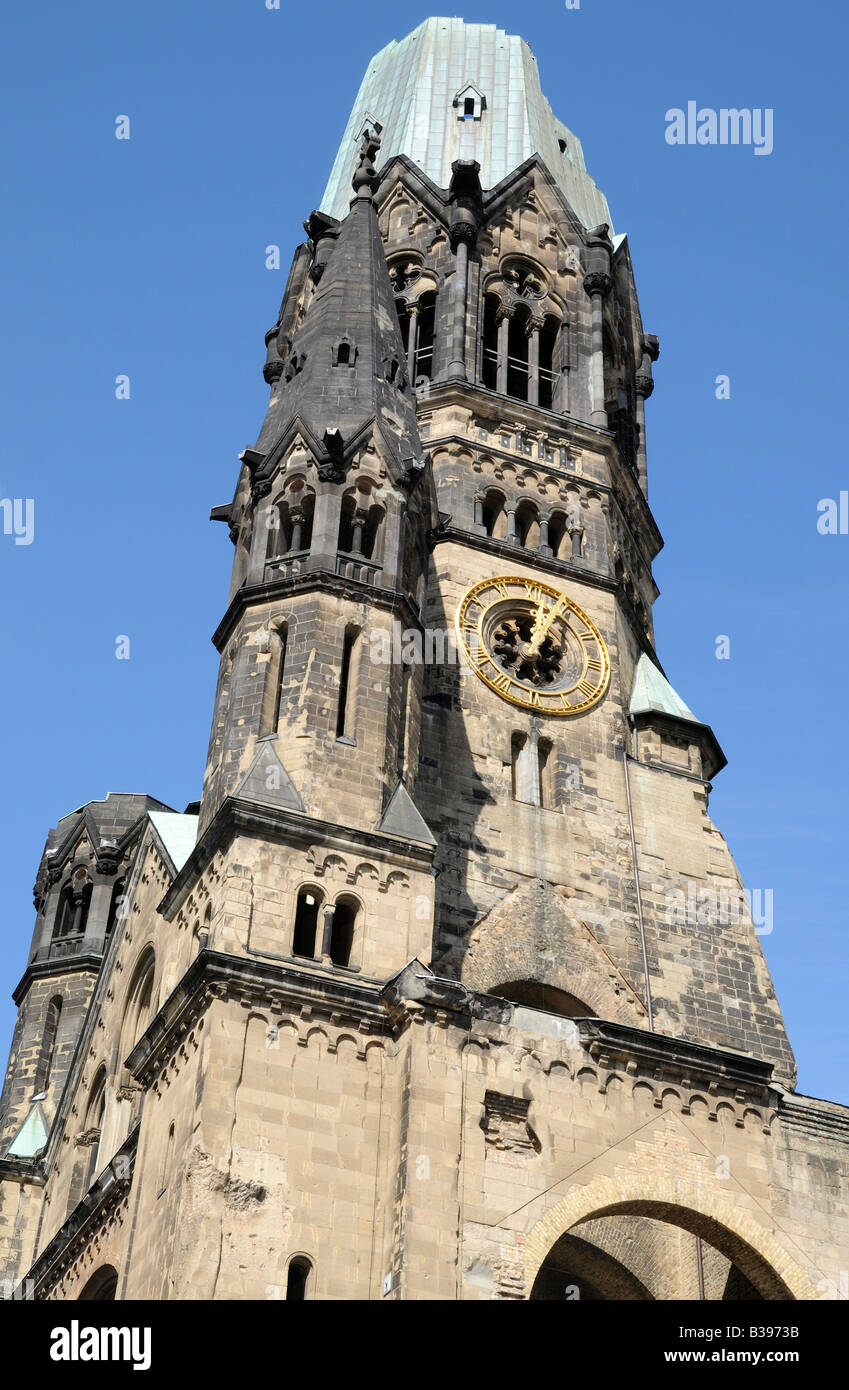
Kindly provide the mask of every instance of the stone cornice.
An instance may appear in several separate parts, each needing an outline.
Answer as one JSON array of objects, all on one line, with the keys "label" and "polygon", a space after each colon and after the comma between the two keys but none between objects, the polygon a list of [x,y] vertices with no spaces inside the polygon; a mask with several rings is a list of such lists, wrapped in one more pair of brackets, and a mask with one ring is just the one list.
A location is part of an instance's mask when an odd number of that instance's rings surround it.
[{"label": "stone cornice", "polygon": [[364,602],[391,612],[403,614],[406,627],[422,629],[421,618],[405,594],[356,580],[343,577],[330,570],[317,568],[306,570],[295,576],[239,588],[229,604],[224,616],[212,636],[213,645],[221,652],[239,619],[249,608],[277,600],[317,590],[351,600]]},{"label": "stone cornice", "polygon": [[[780,1090],[772,1085],[773,1065],[759,1058],[598,1018],[568,1019],[553,1015],[541,1015],[563,1032],[564,1044],[573,1052],[577,1044],[598,1069],[601,1089],[612,1072],[649,1081],[659,1097],[666,1083],[679,1086],[689,1102],[690,1092],[700,1092],[707,1100],[733,1102],[738,1109],[748,1104],[758,1105],[762,1128],[768,1111],[774,1111],[780,1099]],[[450,1022],[472,1042],[482,1040],[484,1046],[510,1044],[511,1034],[522,1031],[513,1020],[518,1007],[508,1001],[471,990],[461,982],[433,975],[420,961],[414,961],[382,988],[397,1031],[410,1022],[428,1018],[441,1027]],[[477,1027],[469,1031],[470,1019],[476,1021]]]},{"label": "stone cornice", "polygon": [[92,1186],[61,1227],[44,1248],[28,1271],[26,1277],[35,1283],[36,1297],[46,1283],[53,1282],[62,1275],[85,1246],[91,1235],[93,1228],[103,1223],[125,1198],[131,1186],[138,1141],[139,1126],[137,1125]]},{"label": "stone cornice", "polygon": [[44,1186],[47,1179],[41,1158],[26,1158],[11,1156],[0,1159],[0,1182],[7,1181],[13,1181],[23,1184],[32,1183],[36,1186]]},{"label": "stone cornice", "polygon": [[497,557],[531,569],[539,569],[549,574],[560,574],[567,578],[616,594],[620,587],[617,580],[583,565],[549,556],[498,540],[449,525],[441,529],[436,540],[437,545],[450,541]]},{"label": "stone cornice", "polygon": [[83,954],[50,960],[32,962],[26,969],[21,979],[12,994],[13,1001],[19,1008],[31,984],[39,980],[64,975],[89,972],[96,975],[100,972],[103,957],[99,954],[88,952]]},{"label": "stone cornice", "polygon": [[217,850],[239,833],[258,834],[265,838],[300,844],[316,842],[332,848],[361,848],[385,862],[427,870],[431,869],[437,846],[417,841],[407,840],[379,831],[339,825],[298,812],[230,796],[226,798],[158,906],[158,910],[168,921],[173,917],[199,874],[203,872]]},{"label": "stone cornice", "polygon": [[327,970],[299,968],[294,962],[288,966],[254,957],[246,958],[208,950],[201,951],[130,1054],[126,1063],[133,1077],[147,1087],[199,1023],[214,997],[232,997],[247,1003],[303,1015],[340,1016],[353,1021],[359,1032],[390,1034],[391,1024],[380,994],[380,981],[369,981]]},{"label": "stone cornice", "polygon": [[587,1051],[603,1065],[622,1063],[629,1071],[636,1066],[645,1073],[662,1077],[676,1077],[709,1090],[719,1086],[736,1088],[765,1102],[771,1083],[773,1065],[761,1059],[696,1042],[599,1019],[582,1019],[577,1021],[581,1040]]},{"label": "stone cornice", "polygon": [[[466,409],[497,408],[499,420],[514,415],[517,421],[516,429],[521,432],[521,425],[537,433],[562,434],[565,442],[600,452],[618,462],[621,478],[611,490],[619,490],[628,503],[639,510],[641,522],[651,534],[656,547],[655,556],[663,547],[663,538],[634,471],[620,459],[615,436],[612,431],[505,396],[477,383],[451,378],[431,384],[428,398],[419,404],[418,415],[444,404],[459,405]],[[498,453],[498,446],[468,438],[462,438],[463,447],[474,447]],[[544,461],[525,458],[524,466],[546,468]],[[432,449],[439,440],[437,435],[423,440],[425,448]],[[503,456],[516,464],[517,455],[503,450]]]}]

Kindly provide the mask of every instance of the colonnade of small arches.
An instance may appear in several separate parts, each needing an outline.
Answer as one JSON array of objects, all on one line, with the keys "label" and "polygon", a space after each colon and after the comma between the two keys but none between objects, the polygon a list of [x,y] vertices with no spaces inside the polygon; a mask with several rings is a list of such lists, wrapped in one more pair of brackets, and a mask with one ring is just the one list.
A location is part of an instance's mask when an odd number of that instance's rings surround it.
[{"label": "colonnade of small arches", "polygon": [[531,498],[518,499],[495,485],[474,494],[474,521],[476,530],[487,537],[558,559],[583,559],[585,529],[580,506],[574,502],[545,509]]}]

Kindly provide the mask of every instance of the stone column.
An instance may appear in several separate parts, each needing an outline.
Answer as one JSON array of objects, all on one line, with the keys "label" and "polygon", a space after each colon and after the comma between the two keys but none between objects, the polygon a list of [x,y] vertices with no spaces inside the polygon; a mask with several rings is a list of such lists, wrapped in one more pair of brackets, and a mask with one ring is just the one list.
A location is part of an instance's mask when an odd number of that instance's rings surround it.
[{"label": "stone column", "polygon": [[528,337],[528,403],[536,406],[539,402],[539,345],[540,329],[539,324],[532,321]]},{"label": "stone column", "polygon": [[655,335],[643,335],[641,340],[642,356],[635,377],[637,429],[637,469],[640,486],[645,496],[647,496],[647,465],[645,419],[645,402],[652,394],[654,387],[652,371],[652,364],[659,357],[659,342]]},{"label": "stone column", "polygon": [[322,934],[320,955],[322,964],[332,964],[331,951],[333,923],[335,909],[335,905],[329,904],[323,908],[323,917]]},{"label": "stone column", "polygon": [[310,569],[321,568],[335,571],[340,521],[342,494],[336,483],[343,481],[344,476],[332,476],[328,467],[323,480],[321,468],[319,474],[320,483],[316,495],[311,552],[308,564]]},{"label": "stone column", "polygon": [[507,532],[506,539],[509,544],[515,545],[518,543],[516,522],[516,509],[514,505],[509,506],[505,506],[505,510],[507,518]]},{"label": "stone column", "polygon": [[584,278],[584,287],[591,300],[592,322],[591,347],[591,424],[607,429],[608,421],[605,406],[604,362],[603,353],[603,302],[612,285],[611,277],[603,272],[593,272]]},{"label": "stone column", "polygon": [[480,494],[476,494],[474,498],[474,525],[483,529],[484,525],[483,507],[484,505],[484,495]]},{"label": "stone column", "polygon": [[362,540],[364,527],[367,519],[366,515],[359,507],[355,512],[353,528],[352,547],[352,553],[358,555],[362,554]]},{"label": "stone column", "polygon": [[455,252],[456,263],[452,312],[451,352],[447,372],[447,376],[460,376],[464,381],[467,377],[465,358],[465,345],[467,310],[468,268],[469,243],[474,240],[475,228],[464,221],[452,226],[451,237]]},{"label": "stone column", "polygon": [[272,528],[269,523],[274,520],[269,499],[272,484],[264,481],[255,485],[252,491],[253,520],[250,551],[246,581],[248,585],[263,583],[269,542],[269,535]]},{"label": "stone column", "polygon": [[566,528],[571,540],[571,559],[578,559],[582,557],[582,548],[584,529],[578,505],[574,504],[567,511]]},{"label": "stone column", "polygon": [[407,358],[407,369],[410,382],[415,386],[416,374],[416,362],[418,342],[419,322],[419,303],[408,305],[410,318],[409,323]]},{"label": "stone column", "polygon": [[498,326],[497,355],[497,376],[496,389],[501,394],[507,394],[509,336],[509,327],[514,311],[512,306],[502,304],[499,308],[496,315]]},{"label": "stone column", "polygon": [[552,554],[549,542],[549,518],[540,519],[539,528],[539,545],[538,549],[541,554],[548,555]]},{"label": "stone column", "polygon": [[299,507],[290,510],[290,517],[292,524],[292,533],[290,549],[293,552],[298,552],[301,548],[303,528],[306,519],[304,511]]}]

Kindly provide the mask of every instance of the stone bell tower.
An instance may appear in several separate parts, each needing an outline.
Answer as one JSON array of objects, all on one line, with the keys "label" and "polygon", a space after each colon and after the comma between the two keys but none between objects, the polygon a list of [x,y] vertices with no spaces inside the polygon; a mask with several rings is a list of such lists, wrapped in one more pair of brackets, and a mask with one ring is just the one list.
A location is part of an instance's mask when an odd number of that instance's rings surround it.
[{"label": "stone bell tower", "polygon": [[[660,345],[642,323],[629,247],[586,168],[579,140],[550,110],[528,45],[495,27],[433,17],[370,62],[320,207],[305,221],[277,320],[266,336],[267,413],[256,443],[242,452],[234,500],[213,510],[236,546],[228,604],[213,639],[221,659],[201,801],[182,816],[117,797],[110,832],[90,807],[61,826],[39,878],[40,923],[4,1098],[7,1146],[0,1154],[0,1265],[47,1299],[778,1299],[838,1297],[849,1249],[848,1112],[795,1092],[795,1065],[747,893],[708,803],[725,758],[712,730],[673,689],[655,650],[653,561],[663,544],[648,501],[646,410]],[[46,1110],[32,1112],[56,983],[74,969],[83,992]],[[123,880],[121,919],[109,918],[109,874]]]}]

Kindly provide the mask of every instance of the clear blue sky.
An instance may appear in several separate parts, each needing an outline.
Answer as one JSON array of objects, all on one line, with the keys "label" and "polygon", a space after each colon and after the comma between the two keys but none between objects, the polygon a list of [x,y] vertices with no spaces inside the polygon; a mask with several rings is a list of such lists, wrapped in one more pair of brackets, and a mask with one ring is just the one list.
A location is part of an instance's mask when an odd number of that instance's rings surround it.
[{"label": "clear blue sky", "polygon": [[[33,923],[31,888],[46,831],[64,813],[109,791],[148,791],[180,810],[199,794],[217,671],[210,636],[225,606],[232,551],[225,528],[207,521],[209,507],[231,499],[239,451],[254,440],[265,409],[263,332],[273,323],[302,220],[318,202],[368,57],[429,13],[403,1],[266,8],[263,0],[48,3],[7,8],[2,58],[3,321],[0,497],[35,498],[35,542],[25,547],[0,534],[4,808],[0,852],[4,898],[0,1052],[14,1024],[8,994],[22,972]],[[774,891],[774,932],[764,941],[807,1093],[847,1101],[847,1031],[847,571],[849,536],[819,536],[816,503],[849,487],[845,440],[847,264],[837,241],[846,224],[846,12],[821,0],[716,0],[708,6],[673,0],[582,0],[579,11],[552,0],[492,3],[463,9],[466,21],[495,22],[530,41],[553,109],[581,137],[590,171],[609,198],[616,229],[629,233],[645,327],[662,340],[648,427],[651,501],[667,544],[656,567],[658,652],[675,687],[720,738],[730,762],[717,781],[711,807],[749,886]],[[664,138],[666,109],[698,105],[773,108],[776,149],[766,158],[746,148],[669,147]],[[267,244],[281,244],[284,269],[265,269]],[[115,116],[131,116],[131,141],[114,139]],[[115,401],[117,374],[131,376],[131,400]],[[731,400],[714,399],[717,374],[731,376]],[[114,659],[117,635],[131,637],[131,660]],[[731,637],[731,660],[715,659],[718,635]]]}]

